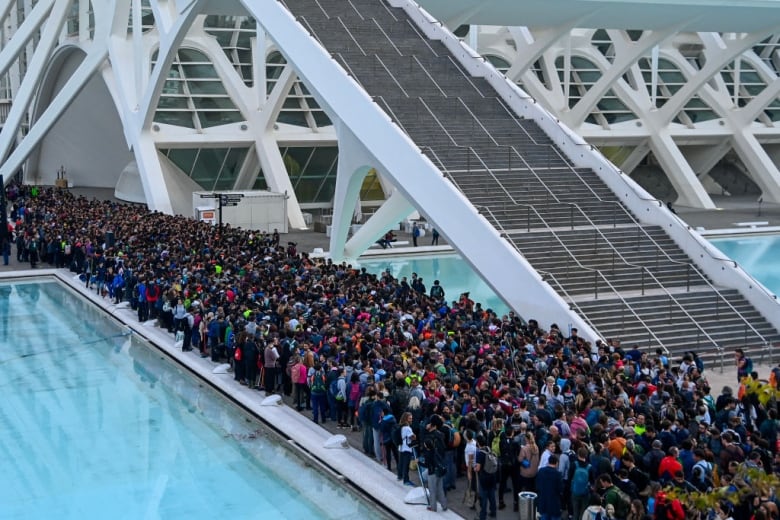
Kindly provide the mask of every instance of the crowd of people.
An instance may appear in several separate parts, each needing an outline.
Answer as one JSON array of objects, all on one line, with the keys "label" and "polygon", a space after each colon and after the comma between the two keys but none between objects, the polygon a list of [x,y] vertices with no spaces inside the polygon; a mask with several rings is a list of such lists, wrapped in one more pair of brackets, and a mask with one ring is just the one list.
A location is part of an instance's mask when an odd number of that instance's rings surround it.
[{"label": "crowd of people", "polygon": [[[749,469],[775,475],[780,471],[776,401],[762,402],[753,393],[728,389],[713,397],[700,358],[692,352],[675,361],[662,350],[622,345],[618,339],[588,341],[577,332],[508,313],[500,316],[470,299],[468,292],[448,301],[443,285],[435,282],[429,292],[415,274],[410,280],[309,256],[290,243],[281,245],[279,233],[263,233],[212,225],[135,206],[78,197],[64,191],[16,186],[7,192],[17,261],[68,268],[82,276],[85,286],[117,302],[128,301],[142,322],[153,318],[181,342],[181,348],[232,366],[234,377],[242,385],[288,396],[295,408],[319,423],[333,422],[337,428],[360,431],[363,451],[395,474],[400,484],[427,483],[429,509],[446,508],[456,488],[482,520],[508,507],[519,510],[518,493],[536,492],[535,504],[542,519],[682,519],[705,513],[711,518],[744,520],[778,518],[778,503],[772,488],[751,485]],[[679,494],[732,488],[739,501],[720,500],[705,511],[692,511]],[[738,376],[758,378],[746,353],[737,351]]]}]

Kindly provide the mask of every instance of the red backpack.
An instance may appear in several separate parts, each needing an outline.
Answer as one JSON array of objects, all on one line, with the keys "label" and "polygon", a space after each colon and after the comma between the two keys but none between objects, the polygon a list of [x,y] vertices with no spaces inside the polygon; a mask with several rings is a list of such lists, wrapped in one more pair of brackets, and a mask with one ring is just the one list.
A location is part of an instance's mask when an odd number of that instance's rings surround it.
[{"label": "red backpack", "polygon": [[353,382],[351,384],[349,396],[349,402],[353,404],[353,405],[358,403],[360,399],[361,395],[361,390],[360,386],[361,386],[359,382]]}]

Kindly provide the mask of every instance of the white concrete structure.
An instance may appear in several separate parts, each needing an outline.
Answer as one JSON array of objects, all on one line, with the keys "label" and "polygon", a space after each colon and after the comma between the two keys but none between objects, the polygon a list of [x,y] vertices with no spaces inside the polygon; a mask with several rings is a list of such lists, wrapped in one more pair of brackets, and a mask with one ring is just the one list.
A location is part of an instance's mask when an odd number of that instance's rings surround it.
[{"label": "white concrete structure", "polygon": [[497,0],[421,0],[422,5],[453,30],[464,24],[485,24],[461,28],[460,35],[539,102],[590,143],[600,147],[611,160],[656,196],[692,207],[714,208],[710,193],[752,193],[766,201],[780,202],[780,172],[777,168],[780,112],[779,43],[780,9],[776,1],[729,5],[711,2],[680,2],[662,7],[652,2],[581,2],[566,0],[515,3]]},{"label": "white concrete structure", "polygon": [[[23,168],[25,181],[52,185],[57,168],[65,166],[71,184],[116,188],[117,197],[132,201],[144,200],[152,209],[191,215],[188,194],[195,190],[266,188],[289,195],[288,216],[292,228],[305,228],[301,208],[331,206],[336,182],[335,144],[352,156],[349,136],[333,130],[338,114],[325,113],[267,35],[263,13],[252,14],[239,0],[182,2],[157,0],[113,1],[50,0],[38,2],[7,0],[0,10],[3,49],[0,55],[0,116],[5,124],[0,138],[1,172],[8,179]],[[780,10],[774,1],[731,4],[689,1],[662,8],[644,0],[625,2],[530,1],[521,3],[496,0],[421,0],[421,5],[453,30],[464,24],[476,24],[466,40],[589,143],[603,147],[607,156],[652,192],[652,182],[664,183],[660,170],[668,176],[668,194],[681,204],[712,208],[709,193],[755,191],[767,201],[780,202],[780,172],[777,168],[780,111],[777,49]],[[356,187],[364,204],[369,189],[377,202],[391,197],[396,188],[372,172],[370,189],[365,180]],[[498,27],[514,21],[525,26]]]},{"label": "white concrete structure", "polygon": [[[3,128],[0,139],[1,172],[7,181],[22,170],[24,182],[53,185],[57,171],[63,166],[72,185],[115,188],[117,197],[136,202],[140,194],[151,209],[178,214],[192,215],[191,193],[196,190],[268,189],[289,196],[288,219],[293,228],[305,227],[292,175],[298,176],[299,188],[311,201],[322,202],[323,183],[332,191],[324,197],[329,204],[335,179],[335,136],[330,123],[280,55],[239,2],[115,1],[46,0],[38,2],[8,0],[0,8],[0,19],[5,30],[0,58],[0,85],[7,87]],[[321,160],[313,150],[312,143],[333,150],[325,167],[306,178],[308,162]],[[306,163],[289,150],[303,148],[307,151]]]}]

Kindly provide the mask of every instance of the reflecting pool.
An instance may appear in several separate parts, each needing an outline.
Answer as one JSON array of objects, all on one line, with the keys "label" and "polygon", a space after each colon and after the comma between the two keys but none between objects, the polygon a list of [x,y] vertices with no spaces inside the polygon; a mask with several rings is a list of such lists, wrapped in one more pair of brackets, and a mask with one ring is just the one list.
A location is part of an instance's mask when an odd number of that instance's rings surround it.
[{"label": "reflecting pool", "polygon": [[780,236],[774,235],[767,236],[749,236],[743,237],[711,239],[711,243],[728,256],[739,263],[744,270],[748,272],[774,294],[780,294]]},{"label": "reflecting pool", "polygon": [[4,393],[0,405],[0,451],[3,461],[0,484],[0,518],[38,519],[147,518],[215,519],[220,518],[352,519],[383,518],[385,514],[334,480],[315,470],[250,415],[106,316],[102,311],[55,281],[0,283],[0,384]]}]

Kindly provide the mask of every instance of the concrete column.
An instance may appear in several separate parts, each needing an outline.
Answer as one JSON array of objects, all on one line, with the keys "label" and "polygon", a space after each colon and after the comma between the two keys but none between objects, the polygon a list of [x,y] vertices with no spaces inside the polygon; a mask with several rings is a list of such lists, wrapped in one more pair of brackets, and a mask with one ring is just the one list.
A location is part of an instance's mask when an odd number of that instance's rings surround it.
[{"label": "concrete column", "polygon": [[662,129],[651,133],[650,138],[651,147],[662,168],[667,174],[678,195],[675,204],[706,209],[714,209],[715,205],[709,196],[684,156],[670,135],[668,129]]}]

